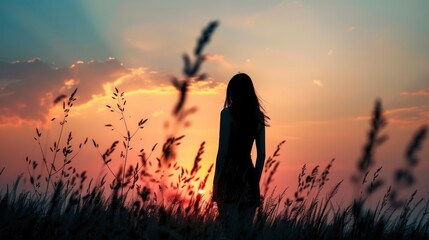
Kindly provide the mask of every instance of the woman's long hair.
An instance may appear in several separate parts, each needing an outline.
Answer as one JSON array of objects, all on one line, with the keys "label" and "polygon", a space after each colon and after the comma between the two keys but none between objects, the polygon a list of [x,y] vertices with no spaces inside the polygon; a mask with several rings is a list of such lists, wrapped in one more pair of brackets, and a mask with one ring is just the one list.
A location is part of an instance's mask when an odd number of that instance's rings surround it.
[{"label": "woman's long hair", "polygon": [[229,82],[227,89],[226,98],[224,106],[225,107],[231,108],[232,118],[240,123],[254,123],[258,122],[263,125],[268,126],[268,122],[269,118],[264,112],[265,112],[264,108],[260,104],[260,102],[256,94],[251,78],[247,74],[243,73],[239,73],[234,75]]}]

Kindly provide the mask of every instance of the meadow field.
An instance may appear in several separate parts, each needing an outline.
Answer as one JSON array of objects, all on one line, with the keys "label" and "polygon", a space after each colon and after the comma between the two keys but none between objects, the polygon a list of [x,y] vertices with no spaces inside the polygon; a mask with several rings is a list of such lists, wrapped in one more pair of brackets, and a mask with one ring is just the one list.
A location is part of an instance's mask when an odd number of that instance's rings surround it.
[{"label": "meadow field", "polygon": [[[214,169],[213,165],[201,175],[201,166],[204,161],[205,142],[201,143],[192,168],[188,169],[182,166],[176,150],[185,138],[181,132],[188,124],[195,109],[187,106],[189,86],[197,81],[204,81],[207,76],[199,71],[204,61],[203,52],[218,24],[212,21],[203,31],[192,56],[184,55],[183,78],[172,78],[171,82],[178,92],[178,98],[165,129],[167,136],[163,144],[155,145],[149,150],[140,149],[137,162],[131,161],[130,151],[137,132],[144,128],[148,119],[142,119],[136,123],[128,121],[124,116],[127,110],[126,93],[117,88],[112,91],[111,104],[104,106],[111,112],[113,118],[120,118],[121,125],[106,123],[106,132],[117,131],[122,136],[108,146],[100,146],[95,139],[87,138],[76,144],[72,132],[66,132],[69,114],[73,109],[73,105],[77,100],[78,88],[66,96],[59,96],[55,101],[63,107],[63,118],[51,119],[52,123],[61,126],[47,152],[42,148],[44,134],[40,129],[35,129],[34,144],[40,145],[40,158],[27,158],[25,174],[17,176],[16,180],[0,190],[0,239],[221,239],[225,237],[217,217],[217,209],[210,196],[211,189],[207,189],[207,182]],[[280,149],[285,142],[280,142],[274,152],[266,159],[261,185],[263,204],[258,209],[252,226],[242,231],[242,239],[429,239],[429,198],[416,198],[417,190],[404,200],[399,193],[412,189],[415,184],[414,170],[419,164],[419,152],[427,135],[427,125],[417,129],[406,150],[403,166],[395,170],[393,184],[388,186],[381,172],[382,168],[375,168],[374,152],[388,139],[382,132],[388,121],[384,115],[381,100],[376,100],[373,109],[366,140],[360,157],[356,163],[354,174],[348,179],[326,185],[336,164],[334,158],[325,166],[317,166],[309,170],[305,164],[297,174],[297,189],[293,191],[293,197],[288,197],[283,190],[277,189],[273,181],[281,161]],[[73,163],[79,159],[80,150],[85,147],[94,148],[99,152],[99,161],[103,162],[106,174],[98,176],[88,176],[85,169],[76,169]],[[343,181],[351,181],[354,188],[354,200],[342,205],[336,205],[332,200],[341,189]],[[380,191],[385,193],[381,199],[376,199],[376,206],[367,203]],[[30,183],[32,190],[20,188],[24,180]],[[122,167],[116,170],[111,167],[111,162],[120,162]],[[9,167],[0,165],[0,177]],[[162,154],[156,157],[153,153],[160,147]],[[120,158],[112,157],[119,152]]]}]

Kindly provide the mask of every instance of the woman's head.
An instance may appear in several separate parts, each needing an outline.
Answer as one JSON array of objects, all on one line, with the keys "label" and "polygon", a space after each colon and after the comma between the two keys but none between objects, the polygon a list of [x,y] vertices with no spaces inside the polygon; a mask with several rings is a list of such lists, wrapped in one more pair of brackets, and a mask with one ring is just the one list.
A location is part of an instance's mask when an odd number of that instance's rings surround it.
[{"label": "woman's head", "polygon": [[230,107],[234,106],[241,107],[255,107],[257,98],[253,84],[251,78],[247,74],[243,73],[239,73],[232,77],[228,84],[226,96],[225,107]]},{"label": "woman's head", "polygon": [[225,102],[224,107],[231,107],[233,112],[233,117],[238,118],[246,117],[247,118],[254,116],[258,121],[267,126],[267,119],[270,119],[263,113],[263,109],[260,105],[259,100],[257,96],[251,79],[247,74],[243,73],[238,73],[232,77],[228,84]]}]

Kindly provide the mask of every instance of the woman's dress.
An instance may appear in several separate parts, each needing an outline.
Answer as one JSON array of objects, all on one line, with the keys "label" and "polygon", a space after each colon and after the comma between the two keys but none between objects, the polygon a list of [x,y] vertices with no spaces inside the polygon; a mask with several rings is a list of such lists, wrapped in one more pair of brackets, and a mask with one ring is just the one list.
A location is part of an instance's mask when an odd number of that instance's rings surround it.
[{"label": "woman's dress", "polygon": [[213,200],[219,203],[235,203],[243,207],[251,207],[259,205],[260,201],[260,197],[259,180],[258,181],[255,168],[252,162],[251,155],[252,146],[257,134],[258,123],[255,120],[252,124],[250,121],[240,121],[240,124],[236,121],[230,120],[230,127],[229,142],[226,156],[224,160],[223,167],[215,173],[215,180],[214,185]]}]

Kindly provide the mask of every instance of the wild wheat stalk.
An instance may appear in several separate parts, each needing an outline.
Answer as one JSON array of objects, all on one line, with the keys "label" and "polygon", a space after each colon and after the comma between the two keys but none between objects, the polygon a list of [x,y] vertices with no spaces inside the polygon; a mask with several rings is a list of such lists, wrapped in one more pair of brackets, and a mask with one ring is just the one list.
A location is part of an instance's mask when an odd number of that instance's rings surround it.
[{"label": "wild wheat stalk", "polygon": [[72,106],[73,106],[73,102],[77,99],[73,96],[77,93],[77,87],[72,93],[69,98],[67,102],[67,108],[65,102],[63,102],[63,109],[64,115],[62,120],[59,125],[61,125],[59,135],[57,140],[54,144],[53,153],[54,153],[53,160],[52,160],[47,179],[47,184],[45,192],[45,196],[46,198],[48,192],[49,186],[51,184],[51,178],[53,175],[53,171],[56,171],[55,166],[57,155],[60,149],[59,150],[60,141],[61,141],[65,123],[67,122],[67,117],[69,116],[69,112]]}]

